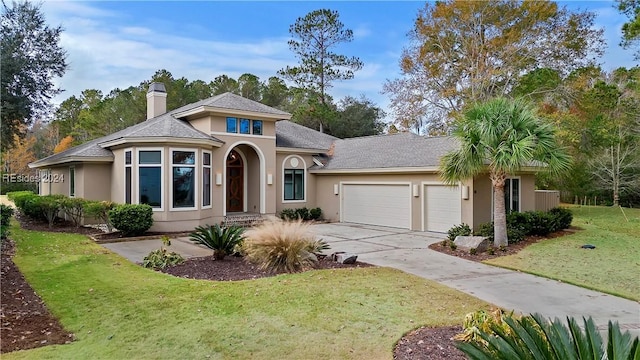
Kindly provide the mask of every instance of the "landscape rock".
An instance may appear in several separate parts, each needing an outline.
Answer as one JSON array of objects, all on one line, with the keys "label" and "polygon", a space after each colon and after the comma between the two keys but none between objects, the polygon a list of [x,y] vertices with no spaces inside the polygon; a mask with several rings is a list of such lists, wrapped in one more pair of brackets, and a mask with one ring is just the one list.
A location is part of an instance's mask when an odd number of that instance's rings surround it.
[{"label": "landscape rock", "polygon": [[344,253],[340,253],[336,254],[336,260],[338,263],[347,264],[353,264],[356,262],[358,255],[354,254]]},{"label": "landscape rock", "polygon": [[483,252],[487,250],[490,245],[490,241],[488,238],[480,236],[457,236],[455,240],[454,239],[454,244],[460,249],[465,250],[469,250],[474,249],[478,252]]}]

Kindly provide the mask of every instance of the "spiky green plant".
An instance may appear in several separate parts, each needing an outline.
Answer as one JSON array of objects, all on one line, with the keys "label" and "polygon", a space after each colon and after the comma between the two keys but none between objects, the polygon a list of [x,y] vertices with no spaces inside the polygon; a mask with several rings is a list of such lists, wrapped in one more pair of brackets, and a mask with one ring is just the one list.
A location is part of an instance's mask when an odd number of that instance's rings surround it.
[{"label": "spiky green plant", "polygon": [[547,321],[540,313],[518,318],[508,316],[502,318],[507,327],[492,323],[488,331],[480,329],[478,333],[482,341],[459,342],[455,345],[471,359],[480,360],[509,360],[513,359],[532,360],[634,360],[640,358],[640,349],[638,345],[638,337],[632,338],[629,331],[622,333],[617,322],[608,324],[608,341],[606,348],[592,318],[583,319],[583,331],[574,318],[567,317],[567,327],[557,318],[552,321]]},{"label": "spiky green plant", "polygon": [[246,232],[246,240],[243,245],[243,249],[249,261],[256,263],[263,269],[275,272],[297,272],[312,266],[318,261],[314,252],[327,249],[327,244],[320,240],[316,240],[315,236],[310,231],[309,225],[299,221],[277,221],[267,222]]},{"label": "spiky green plant", "polygon": [[214,260],[222,260],[228,255],[232,254],[235,250],[237,246],[241,245],[244,239],[243,235],[244,231],[244,228],[238,226],[222,227],[217,224],[196,227],[195,231],[189,234],[189,239],[194,242],[203,245],[213,250]]}]

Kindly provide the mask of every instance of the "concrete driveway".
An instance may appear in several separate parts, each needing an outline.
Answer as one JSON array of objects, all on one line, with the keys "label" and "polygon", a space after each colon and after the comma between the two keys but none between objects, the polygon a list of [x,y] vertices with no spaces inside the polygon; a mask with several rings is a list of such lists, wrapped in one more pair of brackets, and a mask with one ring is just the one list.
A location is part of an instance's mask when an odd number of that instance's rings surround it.
[{"label": "concrete driveway", "polygon": [[412,231],[392,228],[339,223],[315,225],[313,228],[318,236],[331,244],[331,251],[344,251],[359,254],[358,260],[380,266],[392,267],[428,279],[433,280],[471,295],[508,310],[514,310],[519,313],[540,313],[548,317],[558,317],[564,320],[568,315],[579,319],[583,316],[592,316],[600,329],[606,329],[608,320],[618,321],[623,329],[629,330],[635,335],[640,335],[640,303],[552,280],[514,271],[499,268],[451,256],[428,249],[429,244],[441,241],[445,238],[445,234]]}]

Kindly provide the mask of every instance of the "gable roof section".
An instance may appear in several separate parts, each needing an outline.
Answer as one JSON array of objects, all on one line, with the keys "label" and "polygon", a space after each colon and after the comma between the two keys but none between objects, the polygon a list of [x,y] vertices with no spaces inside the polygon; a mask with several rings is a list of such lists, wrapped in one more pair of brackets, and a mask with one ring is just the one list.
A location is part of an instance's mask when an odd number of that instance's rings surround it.
[{"label": "gable roof section", "polygon": [[433,168],[438,166],[441,157],[458,146],[457,140],[449,136],[437,137],[425,137],[410,133],[397,133],[399,134],[372,136],[347,139],[335,141],[333,155],[329,156],[323,167],[317,167],[313,170],[341,170],[405,168]]},{"label": "gable roof section", "polygon": [[291,114],[235,94],[227,92],[219,95],[190,104],[184,106],[174,110],[171,112],[177,117],[182,117],[190,115],[198,110],[203,111],[207,108],[226,109],[226,110],[259,113],[280,116],[278,117],[289,119]]},{"label": "gable roof section", "polygon": [[88,142],[59,153],[43,158],[28,165],[33,168],[77,161],[98,161],[109,162],[113,161],[113,154],[108,147],[129,141],[145,139],[146,142],[155,140],[160,141],[165,141],[169,139],[181,140],[202,141],[222,144],[223,142],[196,129],[184,121],[174,118],[171,113],[167,113],[158,117],[147,120],[114,133]]},{"label": "gable roof section", "polygon": [[276,129],[276,147],[285,148],[311,149],[328,150],[334,142],[339,139],[331,135],[325,134],[287,120],[281,120],[275,123]]}]

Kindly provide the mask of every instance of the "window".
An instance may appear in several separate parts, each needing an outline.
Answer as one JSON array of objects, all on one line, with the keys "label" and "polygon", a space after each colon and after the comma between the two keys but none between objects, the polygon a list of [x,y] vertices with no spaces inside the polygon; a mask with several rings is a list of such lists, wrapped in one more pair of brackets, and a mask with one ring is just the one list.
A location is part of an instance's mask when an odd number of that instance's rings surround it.
[{"label": "window", "polygon": [[203,192],[202,207],[211,207],[211,152],[203,152],[203,159],[202,163],[203,165]]},{"label": "window", "polygon": [[260,120],[253,120],[252,125],[253,123],[253,134],[256,135],[262,135],[262,121]]},{"label": "window", "polygon": [[242,118],[241,120],[240,118],[240,133],[243,134],[250,134],[250,121],[251,120]]},{"label": "window", "polygon": [[162,208],[162,151],[158,150],[152,151],[138,151],[138,195],[139,193],[138,203],[143,204],[148,204],[155,208]]},{"label": "window", "polygon": [[69,170],[69,180],[70,178],[69,187],[69,197],[75,197],[75,167],[70,167]]},{"label": "window", "polygon": [[238,132],[237,125],[237,119],[234,117],[227,117],[227,132],[230,133],[236,133]]},{"label": "window", "polygon": [[195,193],[196,189],[195,178],[195,166],[196,162],[195,155],[195,151],[180,151],[174,150],[172,153],[172,181],[173,185],[172,194],[172,208],[195,208]]},{"label": "window", "polygon": [[284,169],[284,200],[304,200],[304,169]]},{"label": "window", "polygon": [[504,190],[505,194],[505,205],[506,213],[508,214],[512,212],[520,212],[520,178],[508,178],[505,182],[505,186]]},{"label": "window", "polygon": [[132,196],[132,151],[125,151],[125,204],[131,204]]}]

